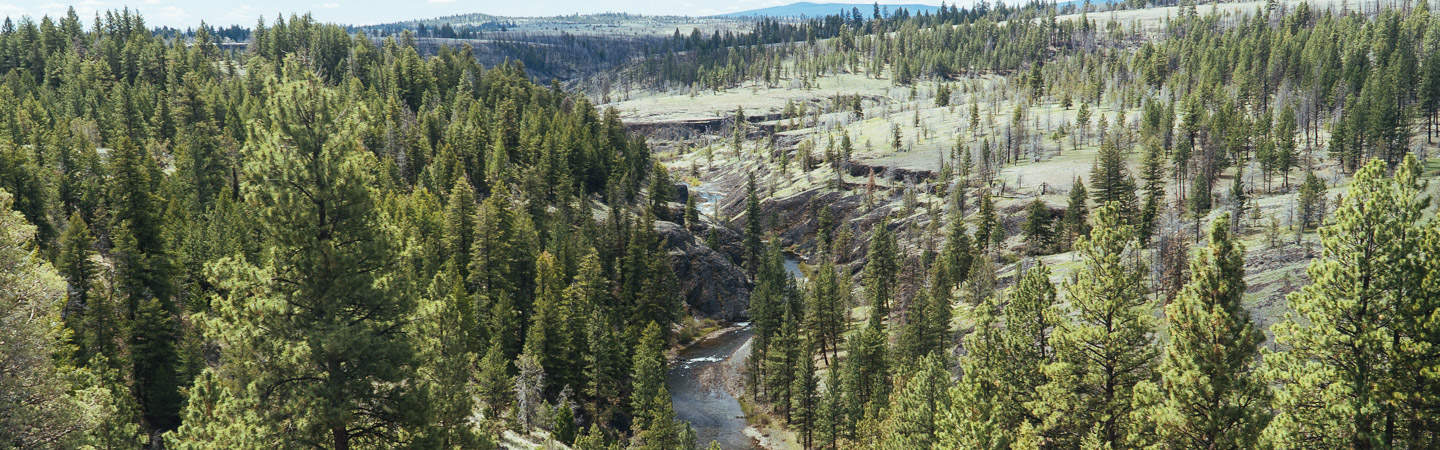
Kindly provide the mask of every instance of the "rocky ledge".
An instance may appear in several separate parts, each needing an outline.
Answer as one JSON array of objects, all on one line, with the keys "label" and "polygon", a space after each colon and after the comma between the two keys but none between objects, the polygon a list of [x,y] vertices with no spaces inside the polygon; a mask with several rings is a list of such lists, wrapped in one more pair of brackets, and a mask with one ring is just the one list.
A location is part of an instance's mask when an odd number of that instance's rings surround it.
[{"label": "rocky ledge", "polygon": [[654,228],[661,238],[672,268],[679,282],[681,292],[688,308],[695,315],[727,321],[745,320],[751,286],[744,272],[725,255],[705,245],[704,241],[680,224],[666,221],[656,221]]}]

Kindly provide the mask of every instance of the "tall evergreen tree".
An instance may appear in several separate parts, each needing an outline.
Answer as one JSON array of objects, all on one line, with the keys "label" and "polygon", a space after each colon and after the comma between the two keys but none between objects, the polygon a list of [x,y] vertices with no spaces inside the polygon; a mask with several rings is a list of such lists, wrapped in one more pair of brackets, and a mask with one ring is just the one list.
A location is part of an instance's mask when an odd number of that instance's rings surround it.
[{"label": "tall evergreen tree", "polygon": [[1147,145],[1142,165],[1142,175],[1144,183],[1145,197],[1137,226],[1137,232],[1142,243],[1149,242],[1156,229],[1161,211],[1164,207],[1165,195],[1166,177],[1162,150],[1158,144],[1152,143]]},{"label": "tall evergreen tree", "polygon": [[478,448],[492,446],[469,423],[476,410],[473,399],[477,390],[471,383],[472,372],[479,364],[480,355],[471,346],[472,340],[469,335],[474,332],[473,300],[464,288],[463,279],[457,275],[458,269],[452,261],[434,277],[417,307],[416,314],[417,320],[411,323],[416,341],[418,367],[416,368],[417,390],[425,406],[427,420],[413,441],[418,445],[449,448],[458,447]]},{"label": "tall evergreen tree", "polygon": [[1087,206],[1088,194],[1082,179],[1076,177],[1068,199],[1067,209],[1062,217],[1061,223],[1063,227],[1064,238],[1067,248],[1077,239],[1089,234],[1090,229],[1088,204]]},{"label": "tall evergreen tree", "polygon": [[893,397],[889,406],[886,410],[882,436],[879,447],[886,449],[934,448],[938,444],[943,414],[950,409],[951,398],[947,390],[951,383],[949,373],[943,366],[941,357],[934,353],[920,359]]},{"label": "tall evergreen tree", "polygon": [[754,176],[752,172],[747,178],[744,241],[744,261],[747,272],[751,277],[755,276],[764,255],[764,248],[762,240],[763,232],[761,222],[759,202]]},{"label": "tall evergreen tree", "polygon": [[1032,254],[1043,254],[1047,252],[1051,239],[1051,212],[1045,202],[1037,197],[1027,206],[1027,217],[1023,229],[1027,250]]},{"label": "tall evergreen tree", "polygon": [[1127,172],[1122,151],[1112,138],[1102,142],[1095,164],[1091,170],[1089,191],[1093,201],[1098,205],[1104,205],[1114,202],[1120,213],[1127,223],[1132,223],[1138,211],[1134,180]]},{"label": "tall evergreen tree", "polygon": [[476,213],[476,199],[474,191],[469,182],[463,176],[456,178],[450,190],[444,214],[444,226],[442,238],[442,244],[446,253],[455,263],[461,281],[469,279],[470,254],[474,241]]},{"label": "tall evergreen tree", "polygon": [[1077,443],[1089,434],[1102,445],[1117,447],[1130,445],[1126,431],[1132,427],[1132,392],[1136,383],[1152,379],[1156,352],[1152,339],[1155,307],[1146,289],[1144,268],[1140,263],[1134,230],[1121,215],[1121,205],[1112,202],[1097,209],[1095,226],[1090,235],[1076,244],[1076,250],[1082,257],[1082,267],[1067,285],[1070,319],[1054,333],[1056,361],[1045,368],[1048,383],[1039,389],[1038,414],[1043,420],[1042,432],[1062,442]]},{"label": "tall evergreen tree", "polygon": [[[411,377],[412,348],[402,326],[412,307],[410,298],[387,283],[395,256],[377,224],[370,154],[360,149],[354,115],[339,109],[340,96],[311,79],[270,86],[266,120],[255,125],[256,143],[246,167],[245,199],[259,214],[257,222],[265,252],[254,261],[238,256],[216,262],[208,269],[222,293],[205,316],[207,336],[221,344],[223,365],[205,370],[215,374],[201,379],[232,394],[215,402],[189,402],[188,422],[176,439],[218,446],[274,445],[278,446],[318,444],[337,449],[393,442],[396,431],[410,423],[405,405],[411,388],[401,381]],[[256,408],[244,416],[207,416],[233,406]]]},{"label": "tall evergreen tree", "polygon": [[848,321],[846,317],[850,304],[850,291],[847,283],[841,280],[841,276],[829,258],[823,258],[821,263],[813,272],[813,279],[806,283],[809,290],[807,298],[809,304],[805,308],[807,327],[817,351],[828,365],[837,360],[841,338],[845,333]]},{"label": "tall evergreen tree", "polygon": [[1159,369],[1162,400],[1154,415],[1158,437],[1167,446],[1197,448],[1253,448],[1268,416],[1268,391],[1256,371],[1263,334],[1252,322],[1242,303],[1245,291],[1244,272],[1244,247],[1231,236],[1228,217],[1222,216],[1211,225],[1209,245],[1191,261],[1190,280],[1166,309],[1167,340]]},{"label": "tall evergreen tree", "polygon": [[646,327],[637,345],[633,363],[631,405],[634,412],[634,437],[632,447],[646,449],[671,449],[680,447],[679,430],[675,421],[669,393],[665,385],[666,362],[663,351],[666,344],[660,327],[654,322],[650,322]]},{"label": "tall evergreen tree", "polygon": [[801,346],[802,350],[794,370],[792,385],[790,389],[792,396],[789,408],[790,418],[789,423],[794,426],[801,441],[801,445],[806,448],[810,448],[814,446],[819,404],[821,395],[815,360],[816,345],[814,338],[807,338]]},{"label": "tall evergreen tree", "polygon": [[1264,355],[1275,384],[1276,418],[1265,431],[1264,440],[1271,445],[1346,446],[1360,448],[1397,446],[1406,441],[1424,447],[1435,442],[1434,424],[1412,409],[1418,404],[1394,399],[1423,398],[1430,389],[1416,385],[1417,364],[1433,365],[1434,358],[1412,343],[1429,340],[1412,325],[1415,318],[1434,314],[1433,295],[1419,280],[1433,271],[1433,258],[1416,251],[1432,238],[1418,223],[1429,203],[1418,178],[1419,164],[1408,156],[1389,179],[1383,160],[1373,160],[1358,171],[1348,194],[1335,212],[1331,223],[1320,229],[1322,253],[1306,270],[1314,282],[1286,298],[1293,311],[1272,328],[1280,351]]},{"label": "tall evergreen tree", "polygon": [[1272,166],[1281,173],[1284,187],[1288,192],[1288,174],[1298,161],[1297,147],[1295,136],[1297,125],[1293,106],[1287,104],[1280,114],[1274,132],[1275,147]]},{"label": "tall evergreen tree", "polygon": [[143,148],[123,144],[114,159],[115,178],[111,200],[113,210],[111,236],[116,264],[117,291],[122,297],[129,334],[127,341],[132,353],[130,373],[134,379],[133,390],[148,426],[154,430],[169,430],[179,425],[179,409],[182,403],[176,364],[178,357],[175,348],[177,333],[171,315],[178,313],[174,300],[174,283],[170,255],[163,231],[162,200],[155,193],[154,177],[158,172],[153,159]]},{"label": "tall evergreen tree", "polygon": [[88,225],[77,211],[71,216],[59,241],[60,248],[56,263],[57,268],[68,283],[68,298],[64,313],[64,319],[71,335],[71,342],[76,352],[74,360],[78,362],[88,361],[93,354],[114,354],[113,337],[110,322],[114,317],[107,300],[100,291],[92,295],[92,286],[100,272],[93,259],[96,255],[95,242]]},{"label": "tall evergreen tree", "polygon": [[872,308],[870,318],[871,324],[883,329],[886,319],[888,318],[890,303],[897,292],[896,285],[901,255],[893,233],[889,228],[888,219],[884,219],[875,226],[866,257],[864,272],[866,299]]},{"label": "tall evergreen tree", "polygon": [[975,239],[975,244],[980,250],[992,249],[999,247],[995,244],[998,239],[1002,239],[998,237],[998,220],[995,209],[994,203],[988,188],[981,190],[978,215],[976,226]]}]

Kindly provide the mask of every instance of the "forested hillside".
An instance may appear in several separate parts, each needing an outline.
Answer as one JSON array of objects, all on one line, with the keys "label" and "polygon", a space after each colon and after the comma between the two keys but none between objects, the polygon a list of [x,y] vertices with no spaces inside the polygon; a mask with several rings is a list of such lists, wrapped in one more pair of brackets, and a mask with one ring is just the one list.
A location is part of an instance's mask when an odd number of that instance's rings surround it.
[{"label": "forested hillside", "polygon": [[[675,173],[729,194],[716,214],[745,230],[758,273],[750,310],[756,331],[744,381],[755,422],[772,421],[803,447],[959,448],[1428,448],[1436,445],[1434,353],[1440,334],[1428,280],[1440,272],[1431,249],[1440,229],[1433,217],[1434,122],[1440,102],[1440,23],[1424,3],[1359,11],[1304,3],[1260,2],[1067,15],[1047,6],[948,11],[912,17],[850,14],[755,29],[751,34],[674,36],[688,50],[654,56],[634,66],[652,89],[613,104],[671,151],[658,155]],[[806,257],[808,281],[789,285],[778,262],[782,251]]]},{"label": "forested hillside", "polygon": [[[129,11],[8,21],[0,28],[0,448],[694,448],[699,445],[830,448],[1436,448],[1440,441],[1440,225],[1436,217],[1436,121],[1440,108],[1440,20],[1423,1],[1394,6],[1276,2],[1114,6],[1105,13],[1077,4],[946,6],[933,14],[860,8],[820,19],[761,19],[737,29],[678,29],[606,49],[607,38],[553,37],[472,49],[438,18],[420,38],[403,23],[373,29],[383,39],[300,15],[224,31],[247,44],[221,46],[212,28],[155,29]],[[536,72],[500,56],[558,64]],[[682,356],[721,340],[714,354]]]},{"label": "forested hillside", "polygon": [[191,40],[161,40],[134,14],[115,11],[86,26],[74,15],[8,24],[0,35],[0,131],[0,318],[0,346],[0,446],[22,448],[378,448],[480,448],[496,446],[506,428],[526,432],[541,424],[562,440],[674,448],[685,428],[672,420],[662,357],[682,309],[644,196],[656,170],[644,141],[627,135],[613,112],[602,113],[584,99],[531,83],[517,64],[482,68],[469,53],[444,50],[429,58],[392,40],[376,42],[300,16],[255,28],[250,52],[223,53],[203,29]]}]

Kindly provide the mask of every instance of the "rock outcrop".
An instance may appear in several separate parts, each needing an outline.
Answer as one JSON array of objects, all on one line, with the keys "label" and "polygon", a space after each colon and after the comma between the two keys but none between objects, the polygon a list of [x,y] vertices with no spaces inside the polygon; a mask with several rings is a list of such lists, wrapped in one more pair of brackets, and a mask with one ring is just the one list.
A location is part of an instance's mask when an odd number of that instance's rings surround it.
[{"label": "rock outcrop", "polygon": [[751,287],[745,273],[725,255],[706,246],[703,240],[681,225],[666,221],[655,221],[654,228],[661,238],[672,268],[679,282],[681,292],[688,308],[695,315],[728,321],[745,320]]}]

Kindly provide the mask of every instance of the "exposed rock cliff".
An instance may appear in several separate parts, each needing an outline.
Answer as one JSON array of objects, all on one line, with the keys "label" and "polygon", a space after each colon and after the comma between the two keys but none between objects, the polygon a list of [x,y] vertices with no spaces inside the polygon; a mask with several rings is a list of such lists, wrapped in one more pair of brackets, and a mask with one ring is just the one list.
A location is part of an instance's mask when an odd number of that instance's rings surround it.
[{"label": "exposed rock cliff", "polygon": [[666,221],[656,221],[653,228],[661,237],[672,267],[678,280],[687,307],[696,315],[730,321],[745,319],[751,286],[743,270],[727,256],[705,245],[704,240],[681,225]]}]

